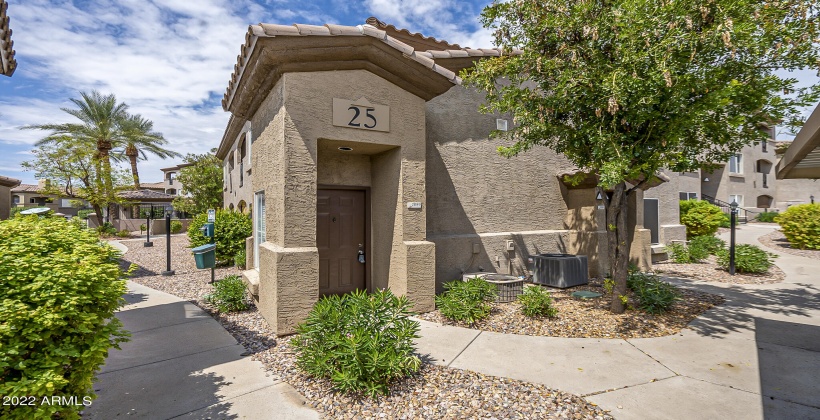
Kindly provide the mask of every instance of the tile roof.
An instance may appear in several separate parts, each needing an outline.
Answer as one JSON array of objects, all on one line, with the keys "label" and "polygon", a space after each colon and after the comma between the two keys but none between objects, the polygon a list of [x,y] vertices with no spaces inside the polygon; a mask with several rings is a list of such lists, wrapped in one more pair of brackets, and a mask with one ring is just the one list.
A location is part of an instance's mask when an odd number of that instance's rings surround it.
[{"label": "tile roof", "polygon": [[372,16],[366,19],[366,24],[386,31],[392,33],[397,37],[401,37],[411,42],[414,39],[421,44],[444,50],[451,49],[463,49],[457,44],[451,44],[444,40],[438,40],[433,37],[427,37],[420,33],[411,33],[408,29],[399,28],[381,21],[377,18]]},{"label": "tile roof", "polygon": [[2,186],[12,188],[18,186],[21,182],[20,180],[0,175],[0,186]]},{"label": "tile roof", "polygon": [[[400,30],[391,25],[387,25],[371,17],[366,25],[350,26],[327,24],[321,26],[302,24],[284,25],[260,23],[249,27],[230,81],[222,100],[223,109],[230,110],[232,101],[255,48],[257,40],[261,38],[292,37],[322,36],[327,37],[371,37],[381,41],[390,47],[402,53],[405,58],[419,63],[454,84],[461,84],[461,80],[455,72],[441,65],[436,64],[435,59],[489,57],[500,56],[507,53],[500,48],[486,49],[462,49],[457,45],[411,33],[406,30]],[[409,43],[419,46],[421,41],[444,48],[444,50],[433,50],[419,51]],[[508,54],[520,54],[521,50],[513,50]],[[370,24],[371,20],[385,30]],[[397,38],[402,37],[407,43]]]},{"label": "tile roof", "polygon": [[150,189],[154,188],[158,189],[162,189],[164,190],[165,183],[161,181],[160,182],[148,183],[140,183],[140,187],[143,189]]},{"label": "tile roof", "polygon": [[175,196],[155,191],[144,189],[140,190],[133,190],[121,191],[117,193],[118,196],[129,200],[160,201],[172,201],[175,197]]},{"label": "tile roof", "polygon": [[38,185],[26,184],[19,184],[19,185],[11,190],[11,192],[39,192],[39,187]]},{"label": "tile roof", "polygon": [[7,14],[8,3],[4,0],[0,0],[0,74],[8,76],[12,76],[17,67],[17,63],[15,59],[15,52],[13,48],[13,42],[11,39],[12,31],[9,26],[9,18]]}]

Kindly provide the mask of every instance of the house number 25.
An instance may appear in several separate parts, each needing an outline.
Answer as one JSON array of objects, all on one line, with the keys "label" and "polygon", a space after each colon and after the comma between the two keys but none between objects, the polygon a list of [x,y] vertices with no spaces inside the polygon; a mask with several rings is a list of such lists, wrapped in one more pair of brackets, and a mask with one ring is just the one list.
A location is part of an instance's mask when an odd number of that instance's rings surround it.
[{"label": "house number 25", "polygon": [[[354,110],[354,115],[350,120],[347,125],[353,127],[363,127],[371,129],[376,127],[377,121],[373,113],[376,110],[373,108],[364,108],[365,112],[363,117],[361,114],[362,109],[358,106],[349,106],[348,110]],[[372,124],[367,123],[371,120]]]}]

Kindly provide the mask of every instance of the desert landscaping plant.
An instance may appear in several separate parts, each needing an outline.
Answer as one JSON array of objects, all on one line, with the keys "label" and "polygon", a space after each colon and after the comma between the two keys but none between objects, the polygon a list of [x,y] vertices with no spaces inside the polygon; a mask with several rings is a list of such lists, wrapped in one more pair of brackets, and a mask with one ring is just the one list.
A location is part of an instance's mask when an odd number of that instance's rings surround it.
[{"label": "desert landscaping plant", "polygon": [[537,285],[535,286],[526,287],[522,294],[518,296],[518,301],[521,305],[521,309],[523,314],[530,317],[553,317],[557,314],[557,310],[553,305],[553,301],[549,292],[543,287]]},{"label": "desert landscaping plant", "polygon": [[[735,268],[737,273],[746,273],[759,274],[766,273],[773,264],[773,260],[778,255],[765,251],[756,245],[746,244],[741,244],[736,246],[735,255]],[[727,270],[729,269],[729,265],[730,259],[729,250],[723,249],[718,254],[718,265]]]},{"label": "desert landscaping plant", "polygon": [[[62,218],[42,218],[28,216],[0,222],[0,354],[0,396],[14,397],[34,404],[0,404],[0,418],[9,419],[55,418],[64,419],[77,419],[84,403],[88,405],[95,396],[92,384],[95,373],[104,362],[109,350],[127,339],[127,334],[114,314],[123,302],[122,296],[126,291],[124,274],[119,265],[119,252],[100,241],[94,230],[87,230]],[[79,405],[42,404],[42,398],[53,396],[76,397]]]},{"label": "desert landscaping plant", "polygon": [[[252,226],[250,218],[244,214],[228,210],[216,210],[214,239],[216,244],[216,259],[218,265],[229,265],[234,263],[234,259],[237,254],[245,249],[245,241],[252,233]],[[200,246],[210,242],[210,238],[205,237],[200,229],[207,221],[207,214],[203,213],[194,217],[189,226],[187,233],[192,247]]]},{"label": "desert landscaping plant", "polygon": [[628,279],[628,286],[636,295],[638,302],[638,309],[642,310],[648,313],[657,314],[662,313],[670,309],[673,304],[680,299],[679,294],[674,286],[661,280],[657,275],[650,273],[631,273]]},{"label": "desert landscaping plant", "polygon": [[397,297],[388,290],[380,290],[370,294],[364,291],[358,291],[340,296],[335,295],[322,298],[314,307],[304,322],[297,327],[298,336],[290,342],[297,351],[297,365],[309,375],[329,379],[336,388],[343,392],[362,393],[372,397],[381,394],[387,394],[393,381],[418,371],[422,361],[414,354],[413,339],[418,337],[419,323],[410,319],[412,305],[406,297]]},{"label": "desert landscaping plant", "polygon": [[246,252],[245,250],[241,250],[235,255],[234,260],[235,266],[239,268],[244,270],[246,266]]},{"label": "desert landscaping plant", "polygon": [[182,231],[183,226],[181,222],[176,220],[172,220],[171,223],[171,232],[172,234],[176,234]]},{"label": "desert landscaping plant", "polygon": [[820,204],[802,204],[791,206],[773,220],[780,225],[784,235],[793,249],[820,249]]},{"label": "desert landscaping plant", "polygon": [[697,249],[697,254],[699,255],[703,253],[710,255],[717,255],[718,252],[726,247],[726,242],[717,237],[709,235],[705,235],[701,236],[697,236],[691,239],[688,243],[689,249]]},{"label": "desert landscaping plant", "polygon": [[726,216],[719,207],[703,200],[684,200],[680,202],[680,223],[686,226],[687,238],[693,238],[699,236],[710,236],[714,235],[725,220]]},{"label": "desert landscaping plant", "polygon": [[491,310],[491,304],[497,297],[497,286],[478,277],[473,277],[466,281],[458,280],[447,282],[443,286],[446,291],[435,298],[436,306],[442,315],[451,320],[471,324],[488,316]]},{"label": "desert landscaping plant", "polygon": [[775,218],[781,214],[778,212],[761,212],[755,219],[759,222],[767,223],[771,223],[775,222]]},{"label": "desert landscaping plant", "polygon": [[220,312],[229,312],[240,311],[248,309],[248,300],[246,288],[244,281],[238,275],[230,275],[214,283],[214,291],[205,298],[206,302],[210,303],[216,306]]}]

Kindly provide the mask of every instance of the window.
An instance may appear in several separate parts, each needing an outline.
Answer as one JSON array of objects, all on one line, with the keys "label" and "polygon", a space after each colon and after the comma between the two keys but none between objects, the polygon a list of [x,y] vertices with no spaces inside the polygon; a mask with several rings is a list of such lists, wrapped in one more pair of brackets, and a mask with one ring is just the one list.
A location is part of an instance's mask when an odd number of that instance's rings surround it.
[{"label": "window", "polygon": [[13,204],[15,204],[15,205],[20,203],[20,196],[16,195],[14,195],[13,198]]},{"label": "window", "polygon": [[252,154],[251,156],[252,150],[252,146],[253,142],[252,133],[250,129],[249,129],[246,134],[247,148],[248,148],[247,152],[249,157],[248,162],[248,168],[252,167],[251,166]]},{"label": "window", "polygon": [[30,199],[29,203],[33,204],[37,203],[36,202],[35,198],[30,198]]},{"label": "window", "polygon": [[729,200],[727,201],[731,204],[733,202],[737,202],[737,203],[739,207],[743,207],[743,196],[741,195],[729,195]]},{"label": "window", "polygon": [[698,196],[696,192],[679,192],[679,198],[681,201],[692,200],[697,200]]},{"label": "window", "polygon": [[254,199],[254,206],[257,210],[253,212],[254,222],[254,229],[255,233],[254,238],[254,267],[258,272],[259,268],[259,254],[260,244],[266,240],[266,226],[265,217],[266,213],[265,208],[265,200],[264,191],[255,193]]},{"label": "window", "polygon": [[729,170],[730,174],[734,173],[735,174],[742,174],[742,155],[736,154],[730,158],[729,163]]},{"label": "window", "polygon": [[764,140],[761,143],[762,152],[767,152],[767,144],[768,142]]}]

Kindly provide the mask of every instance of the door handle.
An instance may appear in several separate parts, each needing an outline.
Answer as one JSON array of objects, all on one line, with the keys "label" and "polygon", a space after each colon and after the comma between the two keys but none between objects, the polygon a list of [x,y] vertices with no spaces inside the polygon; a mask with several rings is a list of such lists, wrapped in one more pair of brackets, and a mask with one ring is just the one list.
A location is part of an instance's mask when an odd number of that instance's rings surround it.
[{"label": "door handle", "polygon": [[366,262],[365,259],[365,254],[362,248],[362,244],[359,244],[358,257],[357,255],[358,261],[358,262],[363,264]]}]

